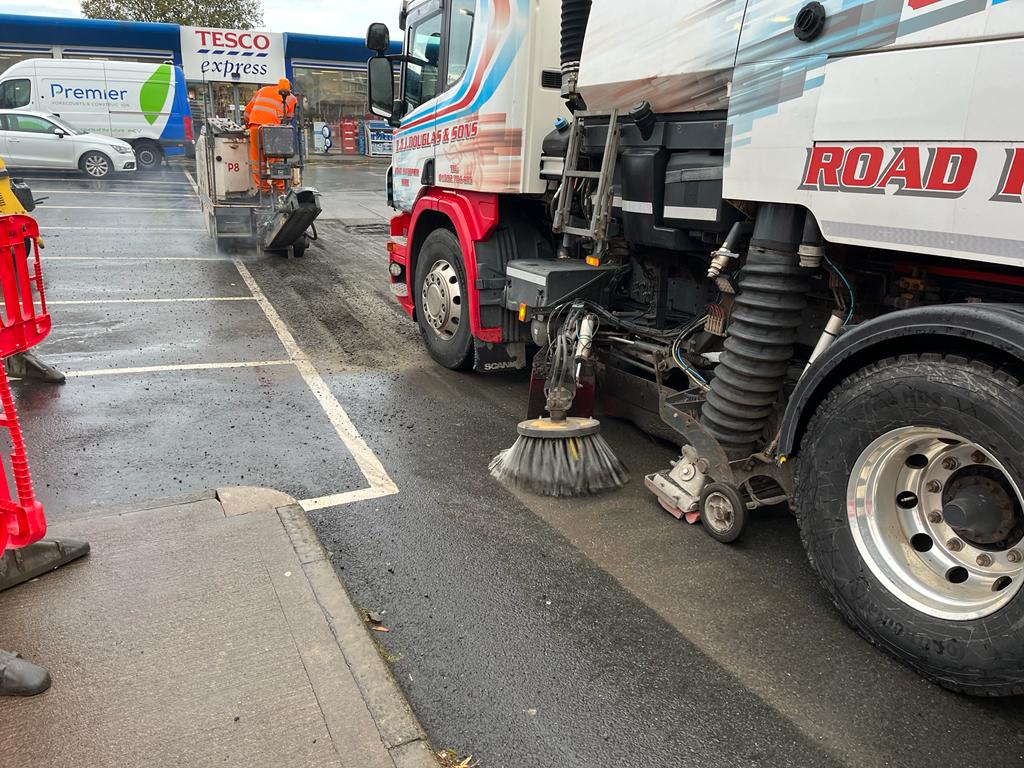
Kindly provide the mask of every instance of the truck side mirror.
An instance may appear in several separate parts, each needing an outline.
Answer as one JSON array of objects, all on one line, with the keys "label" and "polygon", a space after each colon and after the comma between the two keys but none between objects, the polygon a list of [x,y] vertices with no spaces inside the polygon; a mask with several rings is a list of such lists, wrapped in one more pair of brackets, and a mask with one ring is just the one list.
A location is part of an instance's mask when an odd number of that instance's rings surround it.
[{"label": "truck side mirror", "polygon": [[390,37],[389,30],[386,24],[377,22],[369,25],[366,35],[366,47],[380,55],[384,55],[390,46]]},{"label": "truck side mirror", "polygon": [[368,59],[367,66],[369,105],[370,112],[390,121],[395,113],[394,75],[391,60],[381,55]]}]

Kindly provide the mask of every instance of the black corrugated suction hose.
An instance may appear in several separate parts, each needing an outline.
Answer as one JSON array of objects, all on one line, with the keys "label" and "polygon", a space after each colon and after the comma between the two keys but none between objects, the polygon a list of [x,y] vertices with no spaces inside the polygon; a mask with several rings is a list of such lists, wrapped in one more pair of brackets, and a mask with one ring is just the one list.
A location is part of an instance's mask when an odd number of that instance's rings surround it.
[{"label": "black corrugated suction hose", "polygon": [[775,249],[751,243],[741,275],[735,309],[732,314],[723,352],[702,411],[701,423],[721,444],[731,459],[740,458],[753,452],[762,440],[785,380],[806,299],[808,271],[800,267],[794,241],[793,251]]},{"label": "black corrugated suction hose", "polygon": [[579,63],[591,8],[591,0],[563,0],[561,16],[561,63],[563,72],[569,67],[577,67]]}]

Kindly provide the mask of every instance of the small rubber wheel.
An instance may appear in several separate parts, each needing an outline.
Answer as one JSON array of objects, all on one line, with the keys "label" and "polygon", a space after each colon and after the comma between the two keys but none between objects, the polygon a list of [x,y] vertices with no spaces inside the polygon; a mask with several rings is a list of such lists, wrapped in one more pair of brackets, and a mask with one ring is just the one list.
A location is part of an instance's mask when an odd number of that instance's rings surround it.
[{"label": "small rubber wheel", "polygon": [[740,537],[747,522],[747,509],[740,493],[731,484],[714,482],[706,485],[701,493],[699,505],[701,521],[705,531],[713,538],[722,543],[732,543]]},{"label": "small rubber wheel", "polygon": [[133,145],[138,169],[145,171],[151,171],[160,167],[163,161],[163,153],[159,146],[153,142],[149,141],[139,141]]},{"label": "small rubber wheel", "polygon": [[453,370],[466,368],[472,358],[472,337],[470,329],[467,284],[460,245],[456,235],[448,229],[436,229],[427,236],[418,254],[414,288],[417,320],[430,356],[441,365]]},{"label": "small rubber wheel", "polygon": [[291,253],[293,257],[298,258],[303,257],[308,245],[307,239],[305,235],[301,235],[291,246]]},{"label": "small rubber wheel", "polygon": [[80,159],[79,166],[83,173],[92,178],[97,179],[101,179],[109,176],[112,171],[112,164],[109,158],[101,152],[97,151],[88,151]]}]

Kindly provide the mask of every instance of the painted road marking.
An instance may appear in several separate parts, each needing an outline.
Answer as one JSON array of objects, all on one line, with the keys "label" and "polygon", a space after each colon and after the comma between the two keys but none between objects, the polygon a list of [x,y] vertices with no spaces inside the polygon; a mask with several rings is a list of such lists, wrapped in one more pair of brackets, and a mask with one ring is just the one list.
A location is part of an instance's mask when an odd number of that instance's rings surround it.
[{"label": "painted road marking", "polygon": [[158,365],[152,366],[130,367],[124,367],[104,369],[92,369],[65,372],[65,376],[70,378],[131,374],[157,373],[181,371],[231,369],[265,367],[271,366],[294,365],[294,360],[266,360],[264,361],[249,361]]},{"label": "painted road marking", "polygon": [[77,206],[55,205],[47,205],[45,210],[106,210],[119,213],[127,211],[165,212],[182,213],[194,213],[199,211],[187,208],[157,207],[119,206]]},{"label": "painted road marking", "polygon": [[[171,197],[181,199],[190,199],[191,197],[187,190],[182,190],[167,192],[116,191],[107,189],[99,190],[71,190],[43,189],[33,188],[33,194],[40,193],[58,195],[85,194],[95,196],[99,193],[105,196],[110,195],[142,196],[151,197]],[[44,203],[43,208],[50,206]]]},{"label": "painted road marking", "polygon": [[300,374],[320,404],[337,433],[355,460],[369,487],[349,492],[303,500],[299,502],[304,509],[311,510],[395,494],[400,491],[379,460],[366,443],[340,404],[307,356],[298,345],[288,328],[244,264],[239,259],[234,259],[235,266],[277,334],[290,359],[296,366]]},{"label": "painted road marking", "polygon": [[197,302],[220,302],[243,301],[255,301],[255,296],[232,296],[230,297],[195,297],[173,298],[133,298],[111,299],[75,300],[52,300],[47,302],[48,306],[84,305],[107,304],[139,304],[162,303]]},{"label": "painted road marking", "polygon": [[177,257],[173,256],[51,256],[44,254],[41,257],[44,263],[50,261],[97,261],[104,264],[127,261],[203,261],[212,262],[233,261],[232,257],[186,256]]},{"label": "painted road marking", "polygon": [[198,187],[196,182],[190,171],[184,168],[184,173],[187,178],[188,182],[191,186],[194,193],[198,195],[199,193]]},{"label": "painted road marking", "polygon": [[[41,225],[42,232],[61,230],[86,230],[110,232],[110,226],[59,226]],[[162,228],[158,227],[145,227],[146,232],[207,232],[206,228],[194,228],[184,227],[176,228],[166,227]]]}]

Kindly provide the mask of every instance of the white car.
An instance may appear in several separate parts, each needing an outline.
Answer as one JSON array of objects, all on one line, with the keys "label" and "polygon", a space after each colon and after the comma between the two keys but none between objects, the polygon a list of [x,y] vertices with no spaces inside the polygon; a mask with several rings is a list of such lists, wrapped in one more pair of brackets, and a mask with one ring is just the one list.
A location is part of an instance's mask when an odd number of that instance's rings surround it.
[{"label": "white car", "polygon": [[81,131],[55,115],[40,112],[0,110],[0,154],[7,166],[16,169],[79,169],[89,177],[104,178],[112,172],[136,171],[136,158],[132,148],[127,142],[107,136]]}]

